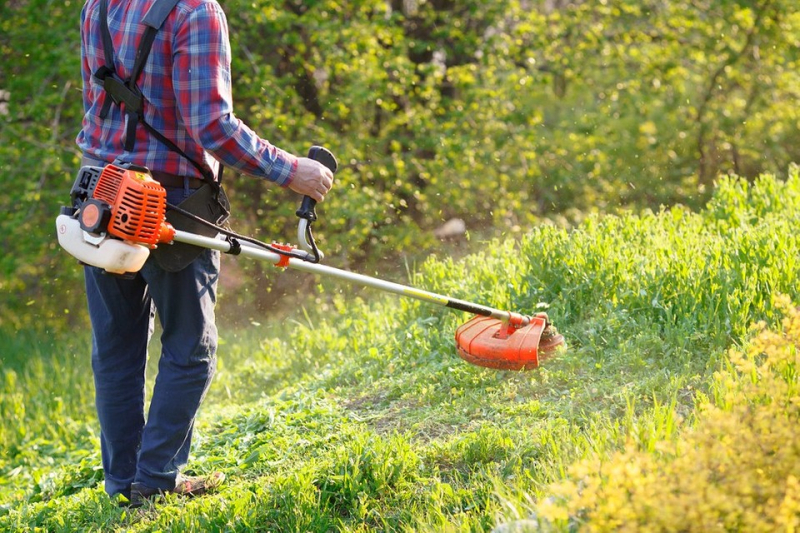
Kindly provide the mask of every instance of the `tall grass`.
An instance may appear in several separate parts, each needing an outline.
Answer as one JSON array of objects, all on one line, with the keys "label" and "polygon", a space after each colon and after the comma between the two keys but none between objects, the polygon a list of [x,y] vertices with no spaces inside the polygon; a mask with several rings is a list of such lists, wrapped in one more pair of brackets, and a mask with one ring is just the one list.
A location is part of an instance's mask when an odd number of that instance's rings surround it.
[{"label": "tall grass", "polygon": [[70,488],[56,487],[54,470],[61,464],[79,464],[86,458],[92,458],[85,470],[94,479],[101,479],[101,472],[95,475],[97,438],[90,421],[93,393],[91,370],[88,361],[88,342],[85,333],[73,338],[54,339],[45,332],[24,331],[0,335],[2,362],[0,389],[0,467],[0,502],[23,495],[30,499],[46,498],[58,491],[69,492]]},{"label": "tall grass", "polygon": [[[14,350],[14,365],[4,366],[2,444],[0,528],[23,530],[207,530],[254,531],[491,530],[497,523],[523,516],[552,494],[552,483],[567,478],[571,465],[588,457],[608,457],[631,443],[650,454],[695,418],[695,400],[714,396],[712,374],[724,365],[728,348],[746,343],[752,322],[776,323],[781,316],[773,297],[780,292],[797,299],[800,179],[794,167],[785,181],[766,175],[751,185],[732,178],[722,179],[709,206],[698,214],[678,207],[652,212],[590,218],[574,230],[542,225],[520,241],[490,242],[480,252],[461,260],[430,258],[411,276],[413,285],[472,301],[525,312],[545,310],[567,339],[569,349],[531,373],[501,372],[470,366],[455,356],[453,333],[465,315],[409,300],[375,294],[370,300],[335,295],[323,310],[288,324],[272,324],[223,335],[219,374],[198,420],[198,435],[190,472],[226,471],[229,482],[218,494],[192,501],[171,499],[156,512],[127,512],[102,495],[87,365],[63,353],[88,349],[85,339],[59,341],[22,362],[24,340]],[[62,411],[46,406],[56,397],[68,398]],[[46,458],[55,442],[65,450],[49,462]],[[51,380],[42,365],[50,359],[58,370]]]},{"label": "tall grass", "polygon": [[732,350],[729,364],[712,378],[713,402],[700,401],[696,425],[682,428],[677,438],[659,439],[653,449],[645,449],[630,444],[610,457],[590,457],[571,467],[569,480],[551,488],[555,496],[537,507],[537,529],[551,531],[580,529],[591,531],[643,530],[652,531],[742,531],[757,532],[794,531],[800,523],[800,449],[796,444],[796,427],[800,417],[800,389],[797,372],[800,337],[800,311],[785,297],[779,302],[786,317],[781,325],[768,329],[764,323],[756,325],[758,334],[745,350]]}]

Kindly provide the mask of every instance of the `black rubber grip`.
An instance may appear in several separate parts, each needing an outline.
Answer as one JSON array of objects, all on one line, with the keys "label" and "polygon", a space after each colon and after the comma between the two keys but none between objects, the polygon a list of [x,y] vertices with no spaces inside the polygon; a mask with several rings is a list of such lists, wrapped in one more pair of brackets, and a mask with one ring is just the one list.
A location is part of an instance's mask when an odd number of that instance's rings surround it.
[{"label": "black rubber grip", "polygon": [[[328,149],[318,146],[312,146],[309,150],[307,158],[320,162],[334,173],[338,170],[338,163],[334,155]],[[304,196],[302,200],[300,208],[296,212],[296,216],[307,220],[312,223],[318,219],[315,211],[316,200],[308,196]]]}]

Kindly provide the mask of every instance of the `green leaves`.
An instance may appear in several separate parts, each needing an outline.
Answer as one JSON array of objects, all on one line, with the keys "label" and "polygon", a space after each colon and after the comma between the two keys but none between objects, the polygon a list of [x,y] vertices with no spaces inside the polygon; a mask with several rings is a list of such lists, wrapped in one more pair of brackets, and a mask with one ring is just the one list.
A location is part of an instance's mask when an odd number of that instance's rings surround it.
[{"label": "green leaves", "polygon": [[[319,209],[318,237],[329,257],[368,269],[386,259],[437,247],[431,231],[452,217],[462,218],[473,235],[522,234],[545,218],[576,223],[592,212],[682,204],[698,209],[708,197],[717,175],[731,172],[752,179],[762,171],[780,172],[799,157],[800,123],[794,94],[798,79],[800,20],[790,1],[568,3],[562,8],[533,8],[519,1],[389,2],[375,0],[272,3],[234,0],[225,4],[232,33],[235,112],[270,142],[301,155],[313,144],[325,144],[342,162],[333,192]],[[68,294],[64,287],[80,287],[80,270],[53,242],[52,221],[76,172],[77,155],[73,140],[81,120],[78,19],[80,4],[25,0],[0,6],[1,91],[9,92],[8,114],[0,124],[0,165],[6,192],[0,200],[0,231],[5,252],[0,258],[3,324],[22,325],[31,314],[24,311],[29,303],[53,321],[79,323],[85,318],[79,289]],[[227,179],[239,232],[280,240],[294,234],[296,198],[243,176]],[[246,266],[245,286],[233,296],[237,304],[263,298],[270,284],[259,267]],[[46,296],[65,295],[54,310]]]}]

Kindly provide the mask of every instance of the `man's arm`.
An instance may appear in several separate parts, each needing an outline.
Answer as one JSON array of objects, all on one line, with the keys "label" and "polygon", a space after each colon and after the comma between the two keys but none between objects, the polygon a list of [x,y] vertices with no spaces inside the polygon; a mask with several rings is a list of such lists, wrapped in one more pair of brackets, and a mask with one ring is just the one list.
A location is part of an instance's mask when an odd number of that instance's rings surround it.
[{"label": "man's arm", "polygon": [[289,186],[296,172],[299,159],[262,139],[257,134],[234,115],[233,111],[230,66],[231,54],[226,17],[216,2],[206,2],[194,9],[180,25],[175,36],[172,77],[178,110],[191,137],[216,159],[228,166],[246,174],[265,178],[284,187]]}]

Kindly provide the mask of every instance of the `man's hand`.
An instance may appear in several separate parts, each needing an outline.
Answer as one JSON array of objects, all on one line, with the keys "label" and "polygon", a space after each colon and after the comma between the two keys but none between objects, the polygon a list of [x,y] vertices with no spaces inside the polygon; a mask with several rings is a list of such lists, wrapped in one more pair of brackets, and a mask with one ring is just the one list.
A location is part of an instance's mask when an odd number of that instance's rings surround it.
[{"label": "man's hand", "polygon": [[325,196],[331,188],[333,183],[333,173],[326,167],[317,161],[304,157],[299,157],[294,177],[289,185],[290,189],[302,195],[308,196],[319,202],[323,201]]}]

